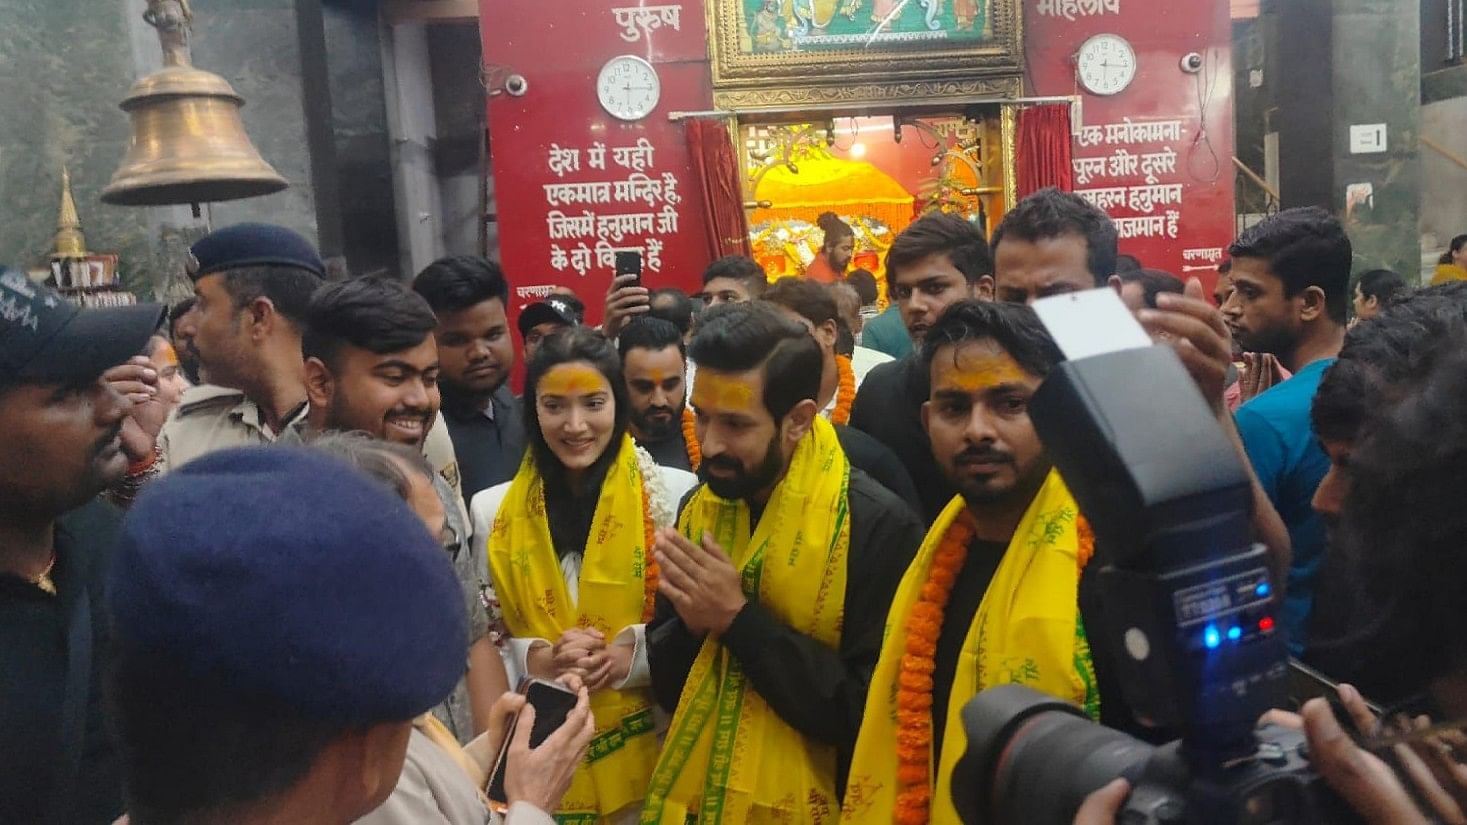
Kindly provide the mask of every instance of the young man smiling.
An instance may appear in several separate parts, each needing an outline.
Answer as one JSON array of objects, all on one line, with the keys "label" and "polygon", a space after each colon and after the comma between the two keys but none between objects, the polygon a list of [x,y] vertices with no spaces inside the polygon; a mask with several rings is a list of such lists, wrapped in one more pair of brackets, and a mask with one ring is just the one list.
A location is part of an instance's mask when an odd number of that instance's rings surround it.
[{"label": "young man smiling", "polygon": [[[356,431],[421,450],[439,409],[439,359],[433,334],[438,322],[424,298],[395,281],[378,278],[360,278],[325,286],[313,296],[307,310],[307,327],[303,342],[310,428],[314,431]],[[489,632],[490,617],[485,606],[487,571],[484,555],[469,540],[468,518],[459,496],[441,477],[434,480],[448,516],[449,533],[441,538],[459,576],[470,621],[469,670],[453,695],[436,711],[462,743],[487,727],[489,707],[508,687],[503,664]]]}]

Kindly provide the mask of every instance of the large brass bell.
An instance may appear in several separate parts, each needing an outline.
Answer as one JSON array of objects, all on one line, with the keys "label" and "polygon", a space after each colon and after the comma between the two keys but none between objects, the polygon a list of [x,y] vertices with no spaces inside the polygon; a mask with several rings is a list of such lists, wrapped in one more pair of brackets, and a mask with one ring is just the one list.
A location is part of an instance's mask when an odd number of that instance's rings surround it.
[{"label": "large brass bell", "polygon": [[257,152],[245,131],[239,114],[244,101],[222,77],[191,66],[186,34],[191,16],[186,0],[150,0],[145,19],[158,29],[164,52],[165,67],[135,82],[120,107],[130,115],[132,131],[129,151],[100,198],[106,203],[133,206],[201,203],[252,197],[280,191],[289,185]]}]

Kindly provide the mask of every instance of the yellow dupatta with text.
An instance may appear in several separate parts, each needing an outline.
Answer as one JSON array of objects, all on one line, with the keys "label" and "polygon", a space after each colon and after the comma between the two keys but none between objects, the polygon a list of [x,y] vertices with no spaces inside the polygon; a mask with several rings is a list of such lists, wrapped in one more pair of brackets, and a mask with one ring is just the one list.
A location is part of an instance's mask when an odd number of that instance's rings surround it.
[{"label": "yellow dupatta with text", "polygon": [[[1058,473],[1052,470],[1021,520],[984,595],[959,654],[944,725],[942,754],[930,754],[928,764],[937,766],[935,778],[929,774],[931,824],[960,825],[951,797],[952,769],[967,746],[961,712],[964,705],[984,689],[1002,684],[1022,684],[1083,707],[1092,718],[1098,718],[1099,704],[1089,647],[1079,615],[1078,586],[1082,563],[1079,557],[1078,508]],[[882,650],[869,691],[846,790],[842,823],[892,824],[898,795],[897,698],[901,660],[906,651],[908,618],[930,576],[933,561],[949,527],[963,514],[966,504],[958,496],[942,511],[900,584],[889,613]]]},{"label": "yellow dupatta with text", "polygon": [[[835,748],[808,740],[780,718],[748,683],[740,663],[712,636],[705,640],[688,676],[647,796],[642,823],[681,825],[694,819],[702,825],[755,825],[772,822],[827,823],[837,820],[839,803],[835,793]],[[720,499],[704,485],[690,499],[679,520],[679,530],[695,543],[708,531],[742,573],[745,597],[762,605],[788,626],[834,649],[840,644],[850,536],[848,504],[849,465],[832,425],[817,415],[811,431],[798,445],[784,479],[776,486],[757,525],[750,534],[750,512],[745,502]]]},{"label": "yellow dupatta with text", "polygon": [[[644,524],[644,483],[631,437],[624,435],[602,485],[580,571],[578,602],[571,601],[550,533],[546,515],[543,480],[528,451],[495,517],[487,549],[488,561],[507,627],[514,636],[556,640],[566,630],[578,627],[596,628],[610,641],[626,627],[641,623],[645,604],[646,542]],[[555,816],[558,823],[591,824],[642,799],[656,760],[658,748],[649,687],[627,690],[605,689],[592,694],[591,703],[597,733]]]}]

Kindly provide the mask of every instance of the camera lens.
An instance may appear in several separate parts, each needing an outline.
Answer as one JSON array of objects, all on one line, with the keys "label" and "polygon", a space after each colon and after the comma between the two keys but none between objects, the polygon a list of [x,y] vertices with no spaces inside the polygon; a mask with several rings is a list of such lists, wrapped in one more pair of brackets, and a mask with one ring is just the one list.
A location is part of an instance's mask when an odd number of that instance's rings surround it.
[{"label": "camera lens", "polygon": [[962,711],[968,736],[968,750],[956,768],[953,783],[954,804],[966,823],[1023,823],[1027,825],[1069,825],[1085,796],[1150,757],[1154,748],[1127,735],[1092,723],[1078,708],[1028,688],[1014,685],[993,688],[980,694]]}]

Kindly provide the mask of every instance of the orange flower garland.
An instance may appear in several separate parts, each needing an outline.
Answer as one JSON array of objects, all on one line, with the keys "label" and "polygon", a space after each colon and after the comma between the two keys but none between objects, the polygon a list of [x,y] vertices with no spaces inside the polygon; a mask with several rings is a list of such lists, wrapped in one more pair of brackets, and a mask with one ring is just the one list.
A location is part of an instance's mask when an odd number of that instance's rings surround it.
[{"label": "orange flower garland", "polygon": [[835,406],[830,417],[831,424],[841,426],[848,424],[854,399],[856,394],[856,383],[851,358],[846,356],[836,356],[836,363],[839,383],[835,401]]},{"label": "orange flower garland", "polygon": [[907,620],[905,653],[901,659],[898,682],[897,721],[898,788],[894,821],[902,825],[924,825],[929,819],[931,796],[930,784],[932,727],[936,722],[931,718],[934,660],[945,611],[956,578],[964,563],[976,527],[971,513],[966,511],[947,528],[934,557],[927,580]]},{"label": "orange flower garland", "polygon": [[695,424],[695,417],[691,409],[684,407],[682,414],[682,431],[690,464],[693,471],[697,471],[702,461],[701,447],[697,439]]},{"label": "orange flower garland", "polygon": [[651,513],[650,497],[644,480],[642,494],[645,550],[644,587],[644,607],[642,619],[643,624],[651,621],[655,612],[655,603],[660,575],[660,569],[653,551],[657,527]]},{"label": "orange flower garland", "polygon": [[[901,660],[898,679],[897,722],[898,787],[894,820],[899,825],[924,825],[929,822],[931,799],[931,750],[933,726],[944,721],[932,719],[934,659],[946,609],[956,578],[964,564],[976,525],[970,512],[966,511],[949,526],[940,543],[920,595],[907,620],[905,653]],[[1078,536],[1077,567],[1082,571],[1094,555],[1094,534],[1084,517],[1078,517],[1076,527]]]}]

